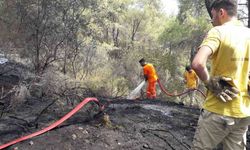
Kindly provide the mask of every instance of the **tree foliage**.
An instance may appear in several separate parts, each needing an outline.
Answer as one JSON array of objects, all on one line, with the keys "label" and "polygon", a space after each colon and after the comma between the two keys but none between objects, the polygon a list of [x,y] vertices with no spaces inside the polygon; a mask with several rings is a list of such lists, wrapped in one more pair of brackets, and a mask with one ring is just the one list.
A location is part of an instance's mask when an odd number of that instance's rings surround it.
[{"label": "tree foliage", "polygon": [[162,12],[162,5],[160,0],[52,0],[2,0],[0,3],[0,25],[1,29],[0,36],[1,52],[26,59],[37,74],[44,74],[50,67],[80,81],[96,91],[106,91],[109,95],[118,97],[123,96],[132,88],[133,88],[142,80],[141,75],[141,69],[137,61],[142,57],[154,64],[160,77],[167,87],[176,88],[181,87],[171,83],[177,80],[181,80],[185,65],[191,61],[197,47],[201,41],[203,36],[210,27],[209,16],[206,9],[207,1],[193,0],[179,0],[179,12],[177,16],[168,16]]}]

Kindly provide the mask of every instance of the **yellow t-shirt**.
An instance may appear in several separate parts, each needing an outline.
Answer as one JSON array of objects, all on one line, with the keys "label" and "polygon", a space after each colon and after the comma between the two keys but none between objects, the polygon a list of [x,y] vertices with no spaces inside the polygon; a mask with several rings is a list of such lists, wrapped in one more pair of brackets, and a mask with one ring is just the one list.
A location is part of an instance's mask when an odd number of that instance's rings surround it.
[{"label": "yellow t-shirt", "polygon": [[191,70],[190,74],[187,70],[186,72],[185,70],[184,77],[186,80],[186,84],[187,88],[196,88],[197,87],[197,83],[198,77],[196,74],[194,70]]},{"label": "yellow t-shirt", "polygon": [[228,102],[223,102],[217,98],[209,91],[204,105],[204,109],[219,114],[238,118],[242,118],[250,116],[250,98],[247,93],[248,77],[248,73],[250,70],[250,64],[249,60],[250,56],[250,29],[243,26],[241,22],[234,20],[213,28],[208,32],[207,37],[203,41],[200,47],[207,46],[211,48],[212,51],[211,62],[212,60],[210,76],[223,76],[232,78],[234,82],[229,83],[240,90],[240,94],[238,94],[238,97]]},{"label": "yellow t-shirt", "polygon": [[155,68],[154,69],[153,65],[148,63],[149,64],[146,64],[143,68],[144,76],[145,74],[148,78],[148,82],[155,82],[158,78],[158,77],[156,73]]}]

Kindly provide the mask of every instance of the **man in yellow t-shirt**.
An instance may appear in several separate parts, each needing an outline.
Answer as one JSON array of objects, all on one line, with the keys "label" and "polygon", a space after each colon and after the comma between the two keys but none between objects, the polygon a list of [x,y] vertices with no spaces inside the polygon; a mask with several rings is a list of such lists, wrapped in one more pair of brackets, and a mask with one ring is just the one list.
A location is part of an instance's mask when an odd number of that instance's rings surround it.
[{"label": "man in yellow t-shirt", "polygon": [[[184,74],[184,78],[185,80],[186,86],[190,92],[188,94],[190,98],[190,106],[194,105],[195,95],[195,91],[192,89],[196,89],[198,86],[199,80],[198,82],[198,77],[195,72],[190,66],[186,66],[186,70]],[[198,104],[198,101],[195,102]]]},{"label": "man in yellow t-shirt", "polygon": [[156,97],[156,82],[158,78],[157,74],[156,73],[155,69],[153,65],[149,63],[146,63],[145,59],[143,57],[139,62],[143,68],[143,72],[145,80],[148,84],[147,85],[147,98],[151,99],[155,99]]},{"label": "man in yellow t-shirt", "polygon": [[[203,107],[203,111],[199,119],[193,142],[193,150],[215,149],[219,143],[223,143],[223,149],[228,150],[246,150],[246,133],[248,129],[248,125],[250,124],[250,98],[247,91],[248,83],[248,73],[250,70],[250,29],[243,26],[243,24],[237,20],[237,1],[233,0],[216,0],[211,4],[212,23],[214,27],[210,30],[200,46],[198,51],[193,60],[192,67],[200,78],[205,84],[208,89],[207,96]],[[206,65],[208,58],[211,58],[211,69],[209,75]]]}]

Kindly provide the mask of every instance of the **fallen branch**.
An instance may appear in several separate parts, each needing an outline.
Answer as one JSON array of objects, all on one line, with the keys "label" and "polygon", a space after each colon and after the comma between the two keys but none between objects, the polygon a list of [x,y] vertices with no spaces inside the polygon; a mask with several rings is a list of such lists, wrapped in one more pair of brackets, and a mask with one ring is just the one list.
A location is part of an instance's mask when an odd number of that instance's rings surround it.
[{"label": "fallen branch", "polygon": [[30,123],[26,120],[21,118],[19,118],[15,116],[9,116],[9,118],[10,118],[22,121],[23,122],[25,122],[25,125],[24,125],[17,123],[11,123],[22,128],[26,131],[30,131],[28,127],[30,127]]},{"label": "fallen branch", "polygon": [[43,114],[47,111],[49,107],[53,105],[58,99],[53,101],[41,111],[33,122],[32,124],[37,126],[35,127],[38,128],[38,121],[42,115]]}]

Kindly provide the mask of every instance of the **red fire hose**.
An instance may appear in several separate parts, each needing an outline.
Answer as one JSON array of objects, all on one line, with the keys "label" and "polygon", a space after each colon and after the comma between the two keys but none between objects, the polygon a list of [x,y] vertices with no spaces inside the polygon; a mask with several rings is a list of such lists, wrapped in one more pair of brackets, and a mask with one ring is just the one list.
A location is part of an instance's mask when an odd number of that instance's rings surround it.
[{"label": "red fire hose", "polygon": [[86,98],[80,103],[72,110],[67,114],[64,116],[59,120],[47,127],[41,130],[26,136],[24,136],[20,138],[18,138],[12,141],[7,143],[0,146],[0,150],[10,146],[17,143],[31,138],[42,134],[50,130],[51,130],[59,125],[65,121],[73,115],[78,111],[86,104],[92,101],[98,104],[100,108],[101,112],[104,108],[104,106],[100,105],[99,101],[95,98]]},{"label": "red fire hose", "polygon": [[166,91],[166,90],[161,83],[159,79],[157,81],[160,87],[160,88],[166,95],[171,96],[179,96],[183,95],[192,91],[197,91],[203,95],[204,97],[205,99],[206,97],[206,95],[200,90],[196,88],[195,89],[191,89],[184,91],[180,93],[173,94]]}]

